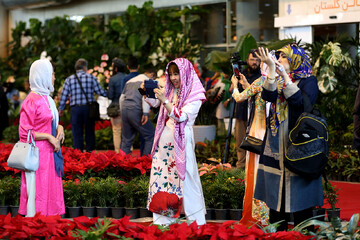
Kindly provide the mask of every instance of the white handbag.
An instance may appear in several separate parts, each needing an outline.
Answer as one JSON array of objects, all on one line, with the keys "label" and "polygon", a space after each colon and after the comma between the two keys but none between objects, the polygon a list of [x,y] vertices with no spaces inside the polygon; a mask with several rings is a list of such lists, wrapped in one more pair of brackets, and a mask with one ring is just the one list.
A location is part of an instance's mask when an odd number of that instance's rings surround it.
[{"label": "white handbag", "polygon": [[[27,137],[27,141],[26,143],[18,141],[14,146],[11,152],[7,161],[8,167],[9,167],[23,171],[37,171],[39,166],[39,150],[36,146],[31,133],[31,129],[30,131],[29,129]],[[29,143],[30,137],[31,139],[31,143]]]}]

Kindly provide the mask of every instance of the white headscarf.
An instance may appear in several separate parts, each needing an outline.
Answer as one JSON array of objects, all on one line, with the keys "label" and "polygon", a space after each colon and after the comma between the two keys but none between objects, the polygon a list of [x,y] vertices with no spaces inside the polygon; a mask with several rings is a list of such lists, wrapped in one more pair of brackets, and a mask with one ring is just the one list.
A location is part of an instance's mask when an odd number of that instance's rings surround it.
[{"label": "white headscarf", "polygon": [[50,98],[50,93],[54,91],[54,87],[52,83],[53,66],[52,65],[49,60],[45,59],[40,59],[42,60],[37,60],[33,62],[30,68],[29,76],[30,88],[33,91],[39,94],[47,97],[53,117],[53,121],[54,119],[57,127],[58,125],[59,118],[57,109],[54,101],[51,96]]}]

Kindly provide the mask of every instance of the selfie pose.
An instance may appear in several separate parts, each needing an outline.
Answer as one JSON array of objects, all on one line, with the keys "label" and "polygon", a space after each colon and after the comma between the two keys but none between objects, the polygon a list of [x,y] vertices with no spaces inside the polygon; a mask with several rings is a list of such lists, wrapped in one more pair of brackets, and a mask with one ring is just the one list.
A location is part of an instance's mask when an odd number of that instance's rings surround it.
[{"label": "selfie pose", "polygon": [[265,201],[270,210],[270,224],[283,220],[277,230],[286,230],[288,225],[286,220],[289,220],[289,213],[294,213],[294,222],[295,226],[304,220],[312,217],[312,207],[323,205],[323,200],[322,181],[321,177],[314,179],[307,179],[288,170],[284,165],[285,153],[288,141],[288,133],[295,125],[296,121],[304,110],[304,105],[303,96],[308,97],[312,105],[314,104],[318,93],[317,79],[312,75],[312,71],[309,59],[304,50],[293,43],[283,47],[277,51],[277,60],[272,57],[267,49],[259,48],[259,54],[260,60],[269,66],[269,72],[267,78],[264,80],[261,97],[266,101],[271,102],[268,124],[264,140],[263,149],[260,159],[258,170],[254,198]]},{"label": "selfie pose", "polygon": [[147,209],[153,212],[153,218],[154,224],[158,224],[167,225],[172,223],[179,217],[181,212],[184,212],[188,220],[195,220],[199,226],[206,223],[205,218],[205,204],[194,150],[195,145],[192,127],[202,104],[205,99],[205,91],[191,63],[186,58],[178,58],[168,64],[166,68],[166,81],[165,88],[154,88],[155,98],[146,98],[146,101],[155,108],[161,104],[157,123],[152,151],[153,162],[152,162]]}]

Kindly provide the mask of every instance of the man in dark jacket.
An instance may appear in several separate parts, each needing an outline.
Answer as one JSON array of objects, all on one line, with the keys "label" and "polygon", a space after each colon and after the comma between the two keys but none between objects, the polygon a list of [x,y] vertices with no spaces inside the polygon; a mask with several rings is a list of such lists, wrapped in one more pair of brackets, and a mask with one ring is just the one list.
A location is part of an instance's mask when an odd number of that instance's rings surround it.
[{"label": "man in dark jacket", "polygon": [[111,101],[111,105],[118,108],[118,115],[110,115],[109,111],[108,114],[110,117],[112,127],[113,135],[113,140],[114,148],[115,152],[119,153],[121,140],[121,123],[122,125],[119,104],[119,99],[122,92],[122,87],[124,80],[126,76],[124,72],[125,72],[125,68],[126,66],[125,62],[121,59],[117,58],[112,59],[113,75],[109,80],[109,84],[108,97]]}]

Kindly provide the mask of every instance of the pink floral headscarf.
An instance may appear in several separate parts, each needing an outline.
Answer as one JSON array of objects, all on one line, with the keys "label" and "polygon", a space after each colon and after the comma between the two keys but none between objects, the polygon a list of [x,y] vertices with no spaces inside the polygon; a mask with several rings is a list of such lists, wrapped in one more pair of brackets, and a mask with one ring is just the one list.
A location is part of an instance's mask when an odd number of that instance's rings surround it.
[{"label": "pink floral headscarf", "polygon": [[[170,64],[175,63],[179,69],[181,82],[180,87],[178,91],[178,100],[176,106],[179,110],[187,104],[194,101],[201,100],[204,102],[206,99],[205,94],[205,90],[200,80],[197,75],[191,62],[184,58],[178,58],[168,63],[165,73],[166,77],[165,91],[165,95],[167,99],[172,99],[174,92],[174,86],[171,82],[169,77],[168,70]],[[174,141],[175,159],[177,171],[179,176],[181,180],[185,180],[186,167],[185,138],[185,133],[184,129],[186,125],[187,121],[182,122],[176,122],[174,132]],[[165,126],[166,122],[167,115],[167,111],[165,107],[161,105],[154,138],[154,142],[152,152],[151,154],[153,157],[158,147],[159,140]]]}]

